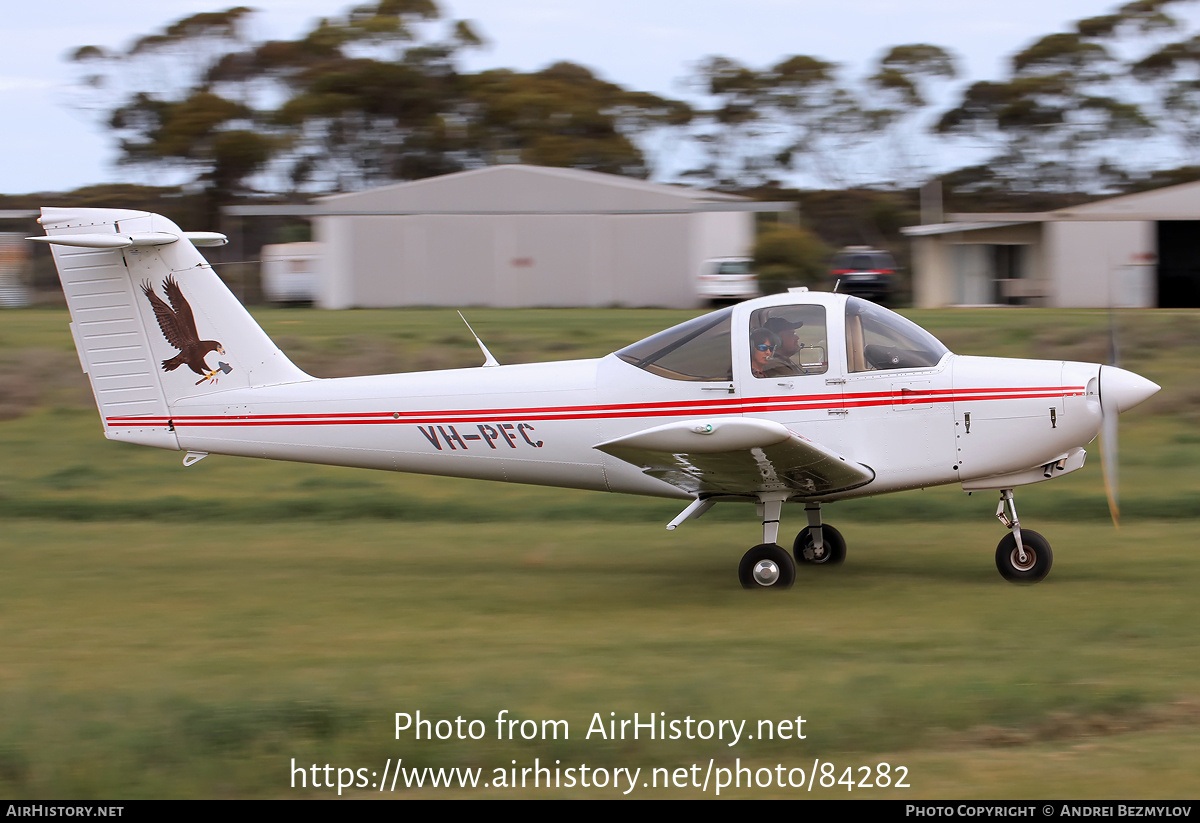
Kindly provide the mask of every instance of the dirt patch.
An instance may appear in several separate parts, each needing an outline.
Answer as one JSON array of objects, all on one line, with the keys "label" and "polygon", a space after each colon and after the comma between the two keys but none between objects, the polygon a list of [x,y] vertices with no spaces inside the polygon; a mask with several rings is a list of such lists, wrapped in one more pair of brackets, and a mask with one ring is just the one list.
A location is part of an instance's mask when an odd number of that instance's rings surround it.
[{"label": "dirt patch", "polygon": [[964,748],[984,747],[995,748],[1031,745],[1037,743],[1102,737],[1130,733],[1200,725],[1200,700],[1190,699],[1170,703],[1128,709],[1119,713],[1102,713],[1083,715],[1067,713],[1052,713],[1031,727],[1021,728],[994,726],[979,726],[958,734],[948,735],[944,742],[949,746]]}]

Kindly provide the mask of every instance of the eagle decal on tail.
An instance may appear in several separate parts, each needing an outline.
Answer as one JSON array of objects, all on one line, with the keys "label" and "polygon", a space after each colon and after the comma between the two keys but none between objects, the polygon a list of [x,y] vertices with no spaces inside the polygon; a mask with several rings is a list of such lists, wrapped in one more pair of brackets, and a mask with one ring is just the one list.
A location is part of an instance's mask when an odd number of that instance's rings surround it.
[{"label": "eagle decal on tail", "polygon": [[218,340],[200,340],[192,310],[174,277],[169,274],[162,285],[170,305],[157,295],[149,281],[142,283],[141,288],[151,305],[160,329],[168,343],[179,351],[178,355],[162,362],[163,371],[173,371],[181,365],[186,365],[195,373],[201,376],[196,385],[206,381],[216,383],[220,373],[229,374],[233,369],[226,363],[219,361],[216,369],[210,369],[204,359],[213,350],[222,355],[226,353]]}]

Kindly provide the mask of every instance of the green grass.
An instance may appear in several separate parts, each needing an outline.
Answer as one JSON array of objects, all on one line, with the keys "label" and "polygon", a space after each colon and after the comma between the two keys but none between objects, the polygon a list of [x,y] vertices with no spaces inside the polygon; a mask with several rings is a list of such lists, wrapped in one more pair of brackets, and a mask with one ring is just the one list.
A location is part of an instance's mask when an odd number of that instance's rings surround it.
[{"label": "green grass", "polygon": [[[1200,750],[1200,660],[1193,650],[1200,625],[1200,525],[1198,313],[1121,313],[1124,365],[1162,383],[1163,393],[1122,419],[1124,528],[1111,529],[1096,466],[1019,495],[1023,521],[1050,537],[1055,569],[1038,587],[1012,587],[997,575],[991,555],[1004,530],[992,518],[995,496],[945,488],[830,506],[827,515],[848,537],[850,557],[841,569],[804,569],[791,593],[746,593],[736,585],[736,561],[758,532],[751,507],[724,506],[670,534],[662,528],[679,507],[668,501],[218,457],[184,470],[180,455],[105,441],[73,353],[63,311],[36,310],[0,314],[0,572],[0,795],[63,798],[332,796],[336,790],[290,788],[290,762],[374,769],[399,756],[407,766],[511,767],[511,761],[670,769],[693,764],[811,767],[816,758],[844,766],[907,765],[912,789],[826,790],[831,797],[1193,797]],[[338,313],[273,310],[256,313],[302,367],[321,374],[346,373],[364,364],[475,365],[481,356],[453,313],[430,310]],[[470,311],[467,316],[502,362],[599,355],[687,316],[668,311]],[[913,313],[958,352],[1022,356],[1103,358],[1107,316],[1088,312],[977,311]],[[806,717],[806,740],[721,742],[583,739],[595,712],[756,721]],[[487,738],[479,741],[395,739],[393,713],[419,711],[428,718],[487,720]],[[497,741],[493,720],[502,708],[518,719],[566,719],[569,741]],[[615,789],[465,791],[466,796],[621,796]],[[700,796],[697,790],[639,788],[631,796]],[[721,796],[796,796],[795,790],[754,788]],[[406,795],[445,796],[453,792],[426,789]]]},{"label": "green grass", "polygon": [[[1067,752],[1085,743],[1119,746],[1128,734],[1196,735],[1200,659],[1190,653],[1200,617],[1189,584],[1200,572],[1197,524],[1145,523],[1139,530],[1148,560],[1137,565],[1105,526],[1053,525],[1059,564],[1049,581],[1032,589],[1009,586],[994,573],[988,548],[998,529],[987,526],[843,524],[854,554],[843,569],[806,570],[792,593],[748,594],[735,587],[732,567],[746,527],[726,523],[674,535],[645,525],[575,524],[338,524],[66,524],[12,521],[0,541],[5,662],[1,679],[0,789],[8,796],[278,796],[290,794],[286,767],[291,760],[376,767],[398,755],[411,765],[504,767],[510,760],[668,767],[710,759],[809,764],[815,757],[848,764],[879,761],[912,765],[912,796],[964,796],[914,766],[937,753],[1035,747]],[[806,719],[806,741],[745,741],[735,748],[702,742],[583,740],[593,712],[715,719]],[[442,743],[394,739],[393,714],[420,710],[425,717],[488,720],[489,740]],[[491,721],[502,708],[521,718],[569,720],[571,740],[529,743],[493,740]],[[1160,786],[1148,796],[1186,795],[1194,785]],[[1109,791],[1102,772],[1076,796]],[[993,797],[999,784],[987,783],[973,794]],[[1005,795],[1028,796],[1010,783]]]}]

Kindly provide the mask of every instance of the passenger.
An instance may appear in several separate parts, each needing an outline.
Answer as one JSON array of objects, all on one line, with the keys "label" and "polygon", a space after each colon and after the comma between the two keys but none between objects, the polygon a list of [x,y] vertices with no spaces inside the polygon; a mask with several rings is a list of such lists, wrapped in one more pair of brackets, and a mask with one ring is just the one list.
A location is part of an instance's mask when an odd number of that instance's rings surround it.
[{"label": "passenger", "polygon": [[804,325],[802,321],[790,321],[782,317],[774,317],[767,320],[764,324],[765,328],[775,333],[779,339],[779,345],[764,371],[766,377],[804,374],[804,370],[791,358],[797,355],[802,347],[795,330]]},{"label": "passenger", "polygon": [[773,355],[779,345],[779,337],[769,329],[760,327],[752,330],[750,334],[751,362],[751,369],[753,376],[760,378],[772,376],[766,372]]}]

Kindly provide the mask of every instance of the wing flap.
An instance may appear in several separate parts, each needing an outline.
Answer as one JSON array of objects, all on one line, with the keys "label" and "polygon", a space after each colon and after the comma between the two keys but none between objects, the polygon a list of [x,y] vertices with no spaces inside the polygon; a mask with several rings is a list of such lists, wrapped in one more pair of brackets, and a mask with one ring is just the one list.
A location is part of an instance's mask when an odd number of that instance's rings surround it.
[{"label": "wing flap", "polygon": [[781,424],[755,418],[738,417],[681,421],[651,428],[599,444],[595,448],[637,467],[647,474],[696,495],[729,494],[747,494],[776,491],[791,491],[802,497],[815,497],[862,486],[874,479],[874,471],[793,432]]}]

